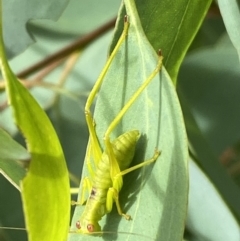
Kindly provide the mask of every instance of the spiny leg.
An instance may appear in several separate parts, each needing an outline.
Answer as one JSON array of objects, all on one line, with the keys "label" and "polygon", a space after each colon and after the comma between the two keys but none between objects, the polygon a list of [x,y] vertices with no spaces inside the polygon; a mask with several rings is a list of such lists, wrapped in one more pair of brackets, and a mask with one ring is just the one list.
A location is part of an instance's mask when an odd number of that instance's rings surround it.
[{"label": "spiny leg", "polygon": [[115,47],[107,61],[107,62],[104,68],[96,82],[91,92],[90,93],[85,106],[85,114],[88,127],[90,136],[90,141],[93,146],[92,148],[94,148],[93,152],[95,165],[97,165],[100,159],[101,159],[102,153],[101,149],[96,133],[93,118],[90,109],[93,102],[101,86],[103,80],[109,68],[111,63],[117,52],[119,48],[125,39],[128,31],[129,25],[128,19],[126,15],[124,23],[124,29]]}]

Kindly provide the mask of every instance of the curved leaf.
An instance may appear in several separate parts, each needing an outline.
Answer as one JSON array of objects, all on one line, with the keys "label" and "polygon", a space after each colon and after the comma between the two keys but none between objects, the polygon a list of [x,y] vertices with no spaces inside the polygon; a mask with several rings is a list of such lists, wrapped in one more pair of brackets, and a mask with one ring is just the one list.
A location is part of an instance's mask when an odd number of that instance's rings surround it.
[{"label": "curved leaf", "polygon": [[[66,6],[69,0],[50,0],[52,1],[44,0],[39,1],[37,0],[20,0],[22,1],[14,0],[10,1],[6,0],[3,0],[3,14],[4,36],[4,41],[6,44],[6,50],[9,58],[11,58],[23,51],[34,41],[28,34],[26,24],[31,19],[48,19],[57,20],[60,15]],[[21,36],[21,38],[18,37]]]},{"label": "curved leaf", "polygon": [[18,143],[6,132],[1,129],[0,130],[0,144],[1,142],[0,151],[0,157],[4,159],[24,160],[26,160],[30,158],[30,156],[26,149]]},{"label": "curved leaf", "polygon": [[[138,13],[139,13],[140,18],[143,29],[149,41],[154,49],[162,49],[164,56],[164,64],[175,85],[179,68],[183,59],[203,20],[212,1],[210,0],[177,0],[165,1],[153,0],[149,1],[135,0]],[[121,19],[118,22],[118,28],[110,50],[113,49],[122,31],[121,22],[125,14],[124,6],[120,12]]]},{"label": "curved leaf", "polygon": [[19,144],[15,141],[13,140],[11,136],[1,129],[0,130],[0,144],[1,142],[0,149],[0,173],[7,179],[18,189],[20,189],[19,185],[21,181],[26,174],[26,172],[23,166],[16,162],[16,160],[25,160],[30,159],[30,156],[26,149]]},{"label": "curved leaf", "polygon": [[187,226],[189,231],[199,240],[224,241],[233,241],[240,240],[239,226],[236,220],[227,206],[220,195],[210,181],[200,169],[193,161],[190,161],[190,181],[189,200],[188,211]]},{"label": "curved leaf", "polygon": [[27,140],[28,149],[31,155],[31,161],[28,172],[22,183],[22,197],[23,201],[26,225],[30,241],[42,241],[65,240],[68,230],[70,211],[70,192],[68,174],[64,157],[59,141],[50,121],[45,113],[30,94],[15,77],[9,66],[6,58],[2,36],[2,25],[1,23],[0,54],[2,75],[7,82],[7,92],[9,101],[13,108],[15,120]]},{"label": "curved leaf", "polygon": [[23,166],[20,165],[16,160],[12,159],[4,159],[0,157],[0,173],[16,188],[20,191],[20,181],[22,181],[26,174],[26,171]]},{"label": "curved leaf", "polygon": [[[110,1],[108,0],[101,0],[101,4],[96,7],[96,1],[94,0],[83,1],[75,0],[71,0],[61,16],[56,23],[48,20],[43,20],[45,19],[31,21],[31,25],[34,26],[40,27],[45,30],[56,32],[64,34],[66,39],[66,33],[73,36],[77,36],[86,34],[104,24],[108,21],[116,16],[121,0]],[[49,39],[50,36],[46,37]]]},{"label": "curved leaf", "polygon": [[[155,164],[129,174],[124,179],[124,185],[120,195],[120,200],[124,210],[131,215],[133,220],[127,221],[118,215],[115,208],[110,214],[106,215],[100,223],[104,231],[112,231],[114,235],[104,234],[105,239],[132,240],[159,240],[168,241],[181,240],[183,236],[183,231],[186,214],[188,189],[188,183],[187,164],[188,154],[185,130],[178,100],[173,86],[167,73],[164,68],[161,72],[144,91],[125,115],[120,123],[112,133],[111,138],[115,138],[127,130],[139,129],[142,134],[135,156],[134,163],[149,159],[153,154],[156,147],[163,152]],[[136,10],[133,2],[126,2],[127,10],[130,20],[130,26],[127,39],[117,53],[106,75],[97,100],[94,117],[96,122],[96,131],[102,146],[104,133],[113,119],[117,115],[124,104],[135,92],[140,85],[156,67],[157,57],[142,30]],[[98,240],[96,237],[92,238],[86,235],[74,233],[69,236],[69,241],[82,240]],[[71,228],[72,232],[76,231],[75,224],[85,207],[77,206],[73,218]],[[87,175],[86,165],[83,175]]]},{"label": "curved leaf", "polygon": [[240,59],[240,45],[239,41],[240,37],[240,14],[239,7],[240,9],[239,1],[235,0],[231,1],[231,4],[229,4],[229,1],[225,0],[218,0],[219,9],[220,9],[226,29],[232,42],[238,53]]},{"label": "curved leaf", "polygon": [[[187,57],[183,66],[178,87],[178,94],[184,115],[190,146],[190,150],[199,162],[205,173],[209,176],[211,180],[218,189],[231,209],[240,221],[240,189],[232,179],[219,161],[215,153],[217,153],[225,147],[239,138],[239,134],[236,130],[239,122],[239,114],[234,110],[238,108],[238,102],[239,77],[240,73],[237,62],[238,61],[236,52],[228,46],[224,48],[218,45],[217,48],[211,49],[207,48],[200,51],[196,51]],[[189,83],[196,75],[198,73],[196,80],[191,87]],[[229,127],[224,131],[223,126]],[[231,80],[226,84],[226,79]],[[221,109],[216,108],[217,106]]]}]

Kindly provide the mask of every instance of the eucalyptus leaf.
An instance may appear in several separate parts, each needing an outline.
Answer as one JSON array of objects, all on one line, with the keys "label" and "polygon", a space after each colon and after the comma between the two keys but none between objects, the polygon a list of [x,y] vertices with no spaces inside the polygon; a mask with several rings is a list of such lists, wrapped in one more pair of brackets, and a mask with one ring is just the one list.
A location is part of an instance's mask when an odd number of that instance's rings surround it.
[{"label": "eucalyptus leaf", "polygon": [[[96,7],[96,1],[94,0],[83,1],[75,0],[71,0],[64,11],[60,18],[55,22],[43,19],[35,20],[31,21],[30,25],[33,27],[37,26],[44,30],[56,32],[64,35],[69,34],[67,35],[77,36],[81,35],[86,34],[104,24],[115,17],[116,17],[117,11],[119,7],[121,0],[101,0],[101,4]],[[44,34],[45,32],[41,32]]]},{"label": "eucalyptus leaf", "polygon": [[22,165],[15,160],[13,159],[4,159],[0,157],[0,173],[16,188],[20,191],[20,181],[22,181],[26,174],[26,171]]},{"label": "eucalyptus leaf", "polygon": [[[141,162],[152,157],[155,147],[163,152],[156,163],[129,174],[124,179],[124,184],[120,196],[120,202],[123,206],[123,210],[132,216],[132,220],[128,221],[118,215],[115,208],[111,213],[105,216],[100,223],[103,229],[103,238],[99,238],[78,234],[75,224],[84,210],[84,206],[76,206],[71,226],[70,241],[83,240],[154,240],[173,241],[182,239],[187,205],[188,183],[188,170],[187,166],[188,154],[186,134],[179,104],[174,87],[164,67],[160,74],[156,76],[152,82],[137,99],[118,125],[114,130],[111,136],[112,140],[127,130],[138,129],[142,135],[138,144],[133,164]],[[157,63],[157,54],[152,48],[143,32],[134,3],[126,0],[127,13],[129,17],[130,26],[127,38],[118,51],[105,76],[96,104],[94,116],[97,135],[103,149],[103,139],[104,133],[111,122],[117,115],[123,106],[136,91],[141,84],[152,72],[155,68]],[[88,175],[86,165],[83,172],[83,177]],[[113,232],[113,234],[104,233],[107,231]]]},{"label": "eucalyptus leaf", "polygon": [[26,160],[30,159],[30,156],[26,149],[14,140],[8,133],[1,129],[0,130],[0,144],[1,142],[0,151],[0,157],[3,159],[7,159],[22,160]]},{"label": "eucalyptus leaf", "polygon": [[236,220],[228,207],[217,190],[208,178],[196,164],[194,161],[190,161],[190,179],[189,202],[188,209],[187,226],[188,230],[196,237],[200,240],[223,241],[235,241],[240,240],[239,226]]},{"label": "eucalyptus leaf", "polygon": [[8,180],[18,189],[20,190],[19,186],[20,182],[26,174],[26,172],[23,166],[18,163],[17,160],[29,160],[30,156],[26,149],[15,141],[14,141],[10,135],[1,129],[0,130],[0,144],[1,142],[0,149],[0,173]]},{"label": "eucalyptus leaf", "polygon": [[[28,233],[29,241],[42,241],[65,240],[68,230],[70,211],[70,193],[68,173],[62,149],[54,129],[48,117],[28,91],[17,79],[10,68],[7,61],[2,34],[2,20],[0,21],[0,61],[2,73],[6,83],[6,88],[9,102],[12,106],[15,120],[17,124],[27,140],[27,146],[31,156],[31,161],[28,172],[22,183],[21,190],[26,226]],[[0,9],[2,13],[2,5]]]},{"label": "eucalyptus leaf", "polygon": [[3,0],[3,10],[2,14],[3,16],[4,36],[4,40],[6,44],[7,54],[9,58],[11,58],[23,51],[34,41],[30,36],[27,30],[27,22],[31,19],[46,19],[57,20],[60,15],[67,5],[69,0],[50,0],[52,1],[44,0],[39,1],[37,0],[20,0],[22,1],[14,0],[10,1],[6,0]]},{"label": "eucalyptus leaf", "polygon": [[[199,162],[205,173],[209,176],[211,180],[218,189],[231,209],[235,214],[238,220],[240,220],[240,191],[239,186],[235,183],[219,161],[218,157],[223,148],[235,141],[239,139],[238,126],[240,115],[236,111],[238,108],[239,96],[238,92],[239,86],[239,77],[240,73],[237,62],[238,60],[236,52],[232,48],[219,45],[215,48],[211,49],[207,48],[200,51],[196,51],[187,57],[184,64],[180,75],[181,79],[179,83],[178,93],[181,103],[186,125],[190,146],[190,150],[195,157]],[[196,81],[189,84],[194,77]],[[226,79],[232,79],[227,84]],[[226,130],[222,127],[227,126]]]},{"label": "eucalyptus leaf", "polygon": [[240,57],[240,45],[239,41],[240,37],[240,12],[239,7],[240,9],[240,4],[238,0],[232,0],[230,5],[228,0],[217,0],[221,14],[223,18],[224,23],[226,27],[226,29],[231,40],[238,53],[239,59]]},{"label": "eucalyptus leaf", "polygon": [[[164,60],[164,64],[173,82],[176,84],[178,71],[182,61],[188,49],[203,21],[210,5],[212,1],[208,0],[203,1],[201,0],[177,0],[179,1],[171,0],[165,1],[153,0],[149,1],[135,0],[136,6],[141,22],[143,29],[147,37],[154,49],[162,49],[165,58]],[[124,4],[119,14],[120,16],[115,36],[111,46],[111,50],[113,49],[122,30],[121,26],[121,22],[126,13]]]}]

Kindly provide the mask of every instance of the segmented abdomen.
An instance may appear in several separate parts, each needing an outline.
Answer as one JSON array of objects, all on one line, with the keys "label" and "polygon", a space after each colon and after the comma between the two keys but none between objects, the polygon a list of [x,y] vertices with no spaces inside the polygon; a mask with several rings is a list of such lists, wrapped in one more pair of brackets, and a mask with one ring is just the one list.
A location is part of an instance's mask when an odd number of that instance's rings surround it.
[{"label": "segmented abdomen", "polygon": [[[96,170],[92,185],[92,191],[90,196],[88,200],[83,214],[81,219],[83,223],[86,220],[92,220],[99,221],[106,213],[106,197],[108,189],[112,186],[112,180],[110,176],[110,164],[108,155],[104,152]],[[124,170],[129,167],[133,158],[135,151],[136,144],[140,136],[139,130],[132,130],[134,131],[129,131],[123,134],[117,138],[112,142],[114,154],[116,158],[120,168],[120,170]]]},{"label": "segmented abdomen", "polygon": [[[140,134],[138,130],[133,130],[125,133],[121,135],[112,142],[113,150],[115,156],[120,168],[120,170],[124,170],[129,167],[131,163],[134,156],[136,145],[138,140],[140,136]],[[96,171],[93,182],[93,186],[97,188],[105,188],[107,189],[112,186],[112,181],[110,177],[110,164],[108,155],[104,152],[96,170]]]}]

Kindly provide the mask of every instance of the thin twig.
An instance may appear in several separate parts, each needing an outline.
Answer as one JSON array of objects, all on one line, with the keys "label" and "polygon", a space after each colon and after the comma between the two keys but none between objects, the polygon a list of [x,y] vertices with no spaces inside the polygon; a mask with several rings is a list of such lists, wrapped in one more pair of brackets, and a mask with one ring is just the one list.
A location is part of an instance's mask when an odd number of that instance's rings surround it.
[{"label": "thin twig", "polygon": [[79,49],[84,47],[89,44],[97,38],[114,27],[116,21],[116,17],[102,26],[88,34],[78,39],[71,44],[67,46],[59,51],[51,55],[35,64],[34,64],[26,69],[17,74],[17,77],[21,79],[22,78],[23,79],[37,71],[54,62],[58,60],[63,59],[70,54]]}]

